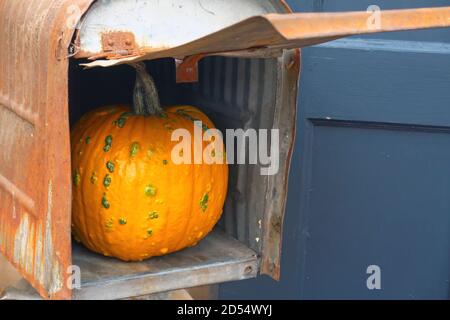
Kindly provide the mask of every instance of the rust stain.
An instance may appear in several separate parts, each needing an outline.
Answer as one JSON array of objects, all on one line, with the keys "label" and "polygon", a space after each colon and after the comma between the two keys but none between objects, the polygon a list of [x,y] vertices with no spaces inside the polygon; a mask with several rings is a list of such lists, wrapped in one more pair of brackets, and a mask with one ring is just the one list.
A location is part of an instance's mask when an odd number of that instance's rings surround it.
[{"label": "rust stain", "polygon": [[280,3],[284,9],[285,9],[286,13],[292,13],[293,11],[290,7],[285,0],[280,0]]},{"label": "rust stain", "polygon": [[0,188],[9,193],[12,197],[14,201],[13,202],[13,206],[17,200],[21,205],[22,205],[30,212],[34,214],[35,214],[35,201],[23,191],[20,189],[13,183],[5,177],[0,173]]},{"label": "rust stain", "polygon": [[94,56],[89,57],[89,59],[97,59],[101,57],[108,58],[106,59],[122,58],[130,56],[135,56],[139,54],[138,47],[135,40],[135,36],[132,32],[118,31],[110,32],[101,34],[102,52]]},{"label": "rust stain", "polygon": [[283,126],[282,130],[286,130],[290,134],[283,142],[285,146],[280,149],[287,149],[287,153],[282,155],[284,160],[280,168],[284,172],[274,177],[271,183],[277,185],[278,192],[286,196],[279,198],[277,202],[269,196],[269,211],[263,227],[263,252],[260,270],[262,274],[268,275],[276,280],[280,279],[283,228],[285,211],[288,191],[288,183],[291,161],[295,144],[296,132],[297,96],[300,77],[301,55],[301,50],[297,49],[286,59],[284,71],[289,85],[285,87],[283,92],[278,93],[282,102],[280,103],[284,111],[280,113],[283,118],[275,119],[275,126]]},{"label": "rust stain", "polygon": [[105,52],[115,51],[120,50],[132,51],[136,49],[135,37],[132,32],[119,32],[110,32],[102,34],[102,47]]},{"label": "rust stain", "polygon": [[[158,52],[162,50],[166,50],[170,48],[166,47],[158,47],[160,48],[146,46],[140,47],[132,53],[130,53],[126,50],[122,50],[118,52],[100,52],[96,53],[85,51],[75,45],[74,45],[77,51],[74,55],[75,58],[80,59],[86,58],[87,60],[91,61],[103,58],[108,59],[117,59],[124,58],[124,59],[132,57],[137,57],[141,56],[146,53]],[[123,54],[129,54],[129,56],[124,57]]]},{"label": "rust stain", "polygon": [[14,113],[21,118],[29,123],[34,126],[37,122],[38,117],[37,113],[34,112],[26,108],[23,104],[19,104],[15,103],[9,99],[3,94],[0,91],[0,107],[3,107]]},{"label": "rust stain", "polygon": [[116,50],[118,51],[104,52],[95,55],[87,54],[87,60],[91,61],[99,59],[105,59],[109,60],[116,59],[135,57],[139,56],[139,52],[134,54],[129,52],[125,50]]},{"label": "rust stain", "polygon": [[372,13],[364,11],[347,12],[297,13],[290,14],[283,17],[283,15],[267,15],[270,22],[285,39],[285,46],[290,48],[313,44],[328,41],[332,39],[354,35],[384,32],[421,29],[442,27],[446,27],[450,26],[450,21],[448,17],[450,14],[450,7],[437,7],[435,8],[405,9],[399,10],[384,10],[380,11],[380,20],[381,24],[378,26],[373,26],[368,23],[368,19]]},{"label": "rust stain", "polygon": [[63,286],[63,277],[61,273],[60,265],[58,259],[55,259],[55,253],[52,235],[52,221],[53,199],[53,186],[52,181],[49,181],[48,187],[47,204],[47,215],[45,221],[45,228],[44,261],[45,279],[42,284],[50,295],[53,295],[61,290]]},{"label": "rust stain", "polygon": [[43,285],[44,281],[45,273],[43,261],[42,257],[43,255],[43,250],[44,246],[43,239],[42,224],[38,224],[36,228],[36,236],[35,251],[34,268],[33,272],[37,282],[42,285]]},{"label": "rust stain", "polygon": [[2,148],[0,155],[0,251],[32,286],[46,299],[71,299],[71,290],[64,285],[69,275],[64,272],[71,263],[70,217],[71,213],[70,153],[68,114],[68,50],[75,28],[67,23],[72,18],[70,7],[75,5],[83,14],[91,4],[93,0],[30,0],[26,1],[0,0],[0,75],[0,144]]},{"label": "rust stain", "polygon": [[46,220],[42,221],[37,220],[26,212],[22,213],[18,228],[15,232],[13,251],[13,263],[24,269],[27,274],[34,274],[35,278],[39,285],[46,289],[49,298],[63,289],[63,277],[58,259],[56,257],[52,234],[53,189],[51,180],[48,185]]},{"label": "rust stain", "polygon": [[295,49],[295,56],[286,64],[286,68],[289,70],[293,70],[295,72],[299,72],[300,68],[301,60],[301,49]]},{"label": "rust stain", "polygon": [[187,83],[198,82],[199,78],[198,71],[198,64],[200,60],[207,56],[206,54],[200,54],[187,57],[182,60],[177,60],[176,67],[176,83]]}]

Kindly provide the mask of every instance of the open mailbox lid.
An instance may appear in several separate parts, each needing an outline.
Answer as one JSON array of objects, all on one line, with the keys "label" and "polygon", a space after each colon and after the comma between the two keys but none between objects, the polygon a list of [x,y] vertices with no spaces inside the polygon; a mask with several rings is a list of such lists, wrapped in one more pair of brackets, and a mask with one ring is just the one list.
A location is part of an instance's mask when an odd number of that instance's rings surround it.
[{"label": "open mailbox lid", "polygon": [[[67,285],[72,258],[70,234],[71,191],[70,147],[68,113],[68,62],[70,56],[92,59],[87,67],[107,67],[134,61],[171,57],[195,64],[198,57],[214,54],[227,55],[263,55],[268,51],[303,47],[357,34],[450,26],[450,7],[423,9],[383,11],[375,15],[376,22],[370,20],[374,12],[281,14],[289,9],[282,1],[190,1],[142,1],[148,8],[132,9],[139,2],[124,0],[111,1],[75,0],[0,0],[0,66],[0,144],[3,150],[0,154],[0,250],[38,291],[43,297],[52,299],[69,298],[73,295]],[[281,232],[272,233],[267,255],[261,263],[262,272],[279,277]],[[73,51],[69,52],[75,32],[75,26],[79,26]],[[284,212],[285,199],[281,199],[276,207]],[[156,11],[154,23],[144,15]],[[264,262],[270,260],[279,267],[272,269]],[[281,229],[283,212],[278,212],[280,219],[277,228]],[[171,27],[158,29],[160,22]],[[192,80],[192,74],[183,79]]]},{"label": "open mailbox lid", "polygon": [[[272,11],[276,8],[273,1],[266,1],[258,8],[247,8],[252,2],[233,0],[227,2],[229,12],[223,10],[223,1],[207,1],[211,9],[207,9],[196,1],[180,2],[187,5],[187,16],[183,13],[167,12],[163,9],[150,8],[153,13],[149,21],[145,20],[147,12],[141,7],[120,0],[114,5],[95,5],[83,20],[78,36],[76,57],[85,57],[98,60],[84,65],[88,67],[100,66],[105,67],[136,61],[172,57],[182,59],[195,55],[222,54],[245,54],[267,50],[300,48],[330,41],[347,36],[380,32],[445,27],[450,25],[450,7],[401,10],[392,10],[376,12],[306,13],[263,13],[270,10],[269,6],[272,2]],[[122,24],[112,25],[118,10],[132,13],[141,24],[137,24],[129,19]],[[189,8],[188,4],[195,7],[199,6],[204,11],[199,22],[188,14],[196,8]],[[228,19],[215,18],[224,14]],[[94,23],[101,17],[104,22]],[[157,14],[162,11],[163,17]]]}]

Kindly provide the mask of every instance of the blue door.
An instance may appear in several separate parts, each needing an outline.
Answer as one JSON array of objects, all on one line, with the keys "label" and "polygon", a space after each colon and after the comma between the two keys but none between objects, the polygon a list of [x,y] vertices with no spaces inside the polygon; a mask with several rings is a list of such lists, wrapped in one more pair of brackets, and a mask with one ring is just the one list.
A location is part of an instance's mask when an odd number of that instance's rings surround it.
[{"label": "blue door", "polygon": [[[225,284],[220,287],[220,298],[267,299],[449,299],[450,251],[450,29],[433,30],[374,35],[340,40],[323,45],[304,49],[299,102],[298,134],[290,180],[290,186],[285,224],[281,283],[265,277],[243,282]],[[297,11],[332,11],[365,10],[375,3],[382,9],[406,8],[450,5],[449,0],[386,0],[382,1],[350,0],[295,0],[287,2]]]}]

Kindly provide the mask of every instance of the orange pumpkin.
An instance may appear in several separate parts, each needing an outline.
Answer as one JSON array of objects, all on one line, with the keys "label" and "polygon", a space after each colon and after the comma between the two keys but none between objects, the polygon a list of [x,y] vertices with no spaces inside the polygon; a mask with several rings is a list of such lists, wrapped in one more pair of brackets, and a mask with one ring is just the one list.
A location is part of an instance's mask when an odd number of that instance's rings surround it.
[{"label": "orange pumpkin", "polygon": [[[228,168],[226,163],[202,164],[175,164],[171,159],[172,150],[178,142],[171,141],[172,131],[180,128],[185,129],[194,135],[194,120],[201,120],[206,128],[215,128],[210,119],[197,108],[190,106],[173,106],[162,111],[152,79],[140,64],[135,66],[137,70],[134,111],[128,106],[109,106],[87,113],[75,126],[72,133],[73,201],[72,228],[75,239],[96,252],[128,261],[137,261],[174,252],[195,244],[206,236],[213,228],[220,218],[226,195],[228,178]],[[202,142],[204,148],[210,143]],[[214,158],[224,155],[212,154]]]}]

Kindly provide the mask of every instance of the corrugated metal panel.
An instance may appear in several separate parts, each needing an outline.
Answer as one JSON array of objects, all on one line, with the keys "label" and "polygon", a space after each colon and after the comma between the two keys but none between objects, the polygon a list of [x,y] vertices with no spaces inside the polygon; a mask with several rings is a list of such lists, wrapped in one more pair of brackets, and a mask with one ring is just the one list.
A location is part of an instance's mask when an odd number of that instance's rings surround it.
[{"label": "corrugated metal panel", "polygon": [[[192,85],[192,90],[195,94],[191,97],[193,104],[201,106],[216,122],[217,127],[223,132],[227,129],[254,129],[265,128],[269,129],[273,127],[274,109],[276,102],[278,70],[278,59],[247,59],[216,57],[211,57],[203,60],[200,64],[200,83]],[[245,243],[258,252],[262,250],[262,220],[264,216],[268,177],[260,175],[260,165],[236,165],[230,165],[229,190],[222,225],[229,233]]]},{"label": "corrugated metal panel", "polygon": [[68,6],[76,4],[81,11],[87,8],[91,1],[47,0],[0,0],[0,89],[0,144],[2,148],[0,155],[0,250],[40,292],[45,298],[70,298],[71,292],[65,285],[67,276],[66,271],[71,259],[70,235],[70,158],[67,98],[67,48],[74,31],[67,29]]},{"label": "corrugated metal panel", "polygon": [[276,128],[280,130],[280,172],[274,176],[264,176],[260,174],[261,165],[231,165],[230,170],[228,198],[225,205],[224,214],[220,224],[227,232],[246,244],[261,255],[261,271],[279,279],[281,249],[282,227],[287,189],[288,174],[295,133],[295,125],[298,81],[299,73],[299,56],[296,50],[285,52],[280,58],[264,59],[256,59],[217,57],[205,58],[200,64],[200,82],[195,84],[185,85],[184,96],[192,103],[201,107],[215,122],[218,128],[225,132],[225,129],[269,129]]}]

